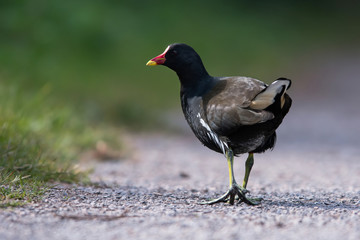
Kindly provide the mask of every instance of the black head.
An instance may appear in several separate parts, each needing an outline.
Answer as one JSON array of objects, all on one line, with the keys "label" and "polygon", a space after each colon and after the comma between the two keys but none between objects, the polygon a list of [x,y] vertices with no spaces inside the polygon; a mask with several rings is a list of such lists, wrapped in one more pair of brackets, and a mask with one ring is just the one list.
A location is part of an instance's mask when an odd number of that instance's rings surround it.
[{"label": "black head", "polygon": [[167,50],[165,54],[165,59],[166,59],[163,65],[167,66],[168,67],[175,71],[180,71],[191,67],[191,65],[198,63],[202,63],[200,56],[199,56],[193,48],[185,44],[177,43],[168,46]]},{"label": "black head", "polygon": [[193,48],[185,44],[181,43],[175,43],[168,46],[163,53],[156,57],[150,60],[147,64],[149,66],[158,65],[162,65],[166,66],[175,71],[178,75],[181,81],[187,81],[191,79],[194,81],[200,77],[204,76],[208,76],[208,75],[203,65],[202,61],[200,57]]}]

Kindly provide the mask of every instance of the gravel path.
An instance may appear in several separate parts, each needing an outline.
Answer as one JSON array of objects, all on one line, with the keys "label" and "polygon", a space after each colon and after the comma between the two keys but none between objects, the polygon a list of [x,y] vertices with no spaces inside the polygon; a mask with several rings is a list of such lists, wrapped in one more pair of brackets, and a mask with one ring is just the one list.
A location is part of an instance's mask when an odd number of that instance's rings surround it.
[{"label": "gravel path", "polygon": [[[328,239],[360,239],[360,165],[358,144],[350,142],[356,133],[340,131],[331,127],[334,132],[338,131],[337,140],[326,138],[329,128],[324,129],[305,141],[296,135],[302,136],[300,129],[294,125],[302,114],[300,108],[297,115],[290,117],[279,132],[279,141],[276,150],[260,155],[255,155],[255,163],[248,187],[253,195],[264,198],[262,205],[253,207],[242,204],[229,205],[225,204],[210,206],[199,205],[199,202],[218,196],[227,190],[228,175],[226,161],[221,154],[214,153],[203,147],[190,135],[181,136],[169,135],[127,135],[127,142],[133,149],[133,156],[121,161],[94,162],[95,171],[92,175],[92,180],[98,183],[98,187],[93,187],[61,184],[53,187],[43,200],[19,208],[0,210],[0,239],[115,239]],[[235,173],[241,183],[244,170],[244,156],[236,159]],[[317,138],[324,139],[321,145]],[[313,128],[320,127],[313,124]],[[344,139],[350,139],[347,143]],[[311,133],[312,129],[306,131]]]}]

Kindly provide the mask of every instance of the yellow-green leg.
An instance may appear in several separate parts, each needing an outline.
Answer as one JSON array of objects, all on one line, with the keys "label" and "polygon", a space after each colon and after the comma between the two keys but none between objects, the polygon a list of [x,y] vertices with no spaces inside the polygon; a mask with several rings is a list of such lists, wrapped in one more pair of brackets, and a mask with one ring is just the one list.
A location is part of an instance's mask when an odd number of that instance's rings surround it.
[{"label": "yellow-green leg", "polygon": [[[243,182],[243,188],[248,192],[246,189],[248,182],[248,178],[249,180],[250,173],[254,164],[254,157],[252,152],[250,152],[247,159],[245,163],[245,174]],[[248,198],[250,201],[260,203],[263,199],[261,198]]]},{"label": "yellow-green leg", "polygon": [[[225,202],[229,201],[230,204],[233,205],[235,200],[236,195],[237,196],[239,200],[239,202],[243,202],[250,205],[255,205],[259,204],[261,200],[259,199],[252,199],[248,198],[245,196],[248,191],[243,187],[237,184],[234,176],[233,167],[233,162],[234,156],[232,150],[227,150],[226,155],[229,171],[229,190],[223,195],[219,198],[203,203],[204,204],[213,204],[221,202]],[[248,171],[248,175],[249,175],[251,170],[251,166]],[[246,183],[245,185],[246,187],[248,177],[247,175]],[[244,181],[245,183],[245,178]]]},{"label": "yellow-green leg", "polygon": [[246,189],[250,173],[254,163],[253,153],[249,153],[248,157],[245,163],[245,174],[243,182],[243,188],[245,188]]}]

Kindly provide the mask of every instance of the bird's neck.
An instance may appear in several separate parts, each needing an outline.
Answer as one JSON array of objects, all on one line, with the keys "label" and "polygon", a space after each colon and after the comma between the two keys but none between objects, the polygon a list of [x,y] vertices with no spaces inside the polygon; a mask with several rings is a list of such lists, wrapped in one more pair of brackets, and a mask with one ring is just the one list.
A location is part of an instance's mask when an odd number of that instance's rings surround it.
[{"label": "bird's neck", "polygon": [[207,86],[213,82],[213,77],[210,76],[201,62],[198,64],[194,64],[186,67],[186,69],[177,71],[176,72],[178,76],[181,83],[181,90],[201,94],[202,90],[204,90],[208,88]]},{"label": "bird's neck", "polygon": [[194,77],[187,79],[185,77],[185,79],[179,76],[179,77],[181,84],[181,96],[185,95],[188,99],[189,98],[197,96],[201,96],[205,94],[208,90],[210,90],[217,80],[209,75],[204,76],[198,75],[194,78]]}]

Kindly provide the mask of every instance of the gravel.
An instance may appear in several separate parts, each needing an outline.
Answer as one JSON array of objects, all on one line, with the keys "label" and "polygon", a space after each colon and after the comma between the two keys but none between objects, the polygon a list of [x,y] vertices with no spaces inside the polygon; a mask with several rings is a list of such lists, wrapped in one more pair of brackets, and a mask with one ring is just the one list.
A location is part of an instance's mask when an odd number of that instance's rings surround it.
[{"label": "gravel", "polygon": [[[58,184],[51,189],[42,200],[17,208],[2,209],[0,213],[0,239],[128,239],[299,239],[360,239],[360,162],[358,158],[360,151],[354,146],[335,148],[330,145],[326,147],[317,147],[311,141],[294,146],[292,141],[286,142],[279,140],[278,147],[272,152],[255,156],[255,163],[248,187],[252,195],[264,198],[262,204],[258,206],[220,204],[209,206],[198,203],[218,196],[226,191],[228,181],[226,160],[219,154],[214,153],[203,147],[190,135],[180,136],[159,134],[153,135],[130,135],[126,137],[128,143],[133,149],[133,156],[121,161],[87,162],[87,166],[96,168],[91,178],[97,186],[85,186]],[[244,168],[243,163],[246,156],[242,156],[235,161],[235,172],[240,183]],[[291,133],[286,131],[290,124],[278,135],[283,135],[285,141],[289,140]]]}]

